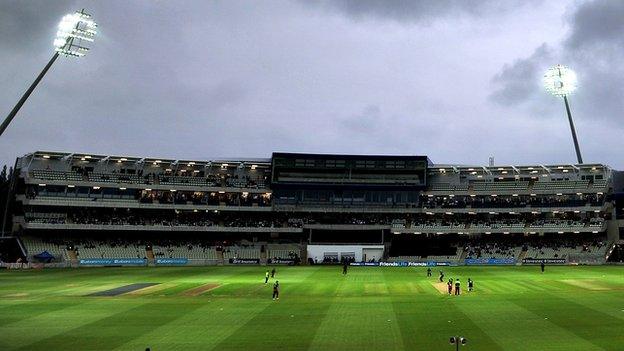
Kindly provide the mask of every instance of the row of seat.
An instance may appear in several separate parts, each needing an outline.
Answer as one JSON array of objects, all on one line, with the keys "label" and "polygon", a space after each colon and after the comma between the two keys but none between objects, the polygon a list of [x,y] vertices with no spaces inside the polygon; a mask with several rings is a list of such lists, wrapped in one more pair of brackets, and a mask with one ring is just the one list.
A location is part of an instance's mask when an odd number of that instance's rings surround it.
[{"label": "row of seat", "polygon": [[607,245],[602,245],[600,246],[580,246],[572,247],[550,248],[529,248],[525,257],[528,258],[538,259],[547,258],[567,258],[571,255],[580,256],[586,255],[599,256],[605,257],[609,246]]},{"label": "row of seat", "polygon": [[236,258],[241,259],[260,259],[261,257],[260,255],[261,253],[259,248],[250,248],[232,247],[228,247],[224,250],[223,255],[224,259],[232,259]]},{"label": "row of seat", "polygon": [[[577,189],[581,190],[589,187],[589,180],[579,180],[577,181],[538,181],[533,183],[531,188],[529,181],[499,182],[472,182],[472,189],[475,191],[512,191],[516,190],[521,191],[527,191],[530,189],[538,191],[556,190],[573,189]],[[429,191],[447,191],[451,192],[456,191],[468,191],[470,187],[468,184],[455,185],[447,183],[434,183],[430,185]],[[608,182],[605,178],[601,180],[595,180],[592,186],[593,189],[603,189],[607,187]]]},{"label": "row of seat", "polygon": [[[89,181],[103,183],[117,183],[140,184],[144,183],[148,184],[155,183],[152,175],[144,177],[135,174],[105,173],[93,172],[86,177],[81,174],[74,172],[70,172],[50,170],[32,170],[32,177],[36,179],[60,181]],[[211,178],[190,176],[186,177],[161,175],[157,176],[160,184],[173,185],[183,185],[208,186],[213,187],[220,186],[219,182]],[[262,188],[265,186],[264,181],[260,179],[256,181],[254,186],[251,186],[246,179],[241,179],[231,178],[226,181],[228,186],[243,188],[247,187]]]},{"label": "row of seat", "polygon": [[45,242],[41,239],[28,237],[22,237],[21,241],[25,247],[27,253],[30,258],[35,255],[39,254],[45,251],[49,252],[52,255],[60,260],[67,260],[68,258],[66,247],[63,245],[49,242]]},{"label": "row of seat", "polygon": [[187,246],[163,246],[155,245],[152,247],[155,258],[177,258],[200,259],[216,260],[219,259],[218,254],[215,247]]},{"label": "row of seat", "polygon": [[82,175],[75,172],[68,172],[49,170],[33,170],[33,177],[39,179],[51,180],[66,181],[80,181],[84,180]]}]

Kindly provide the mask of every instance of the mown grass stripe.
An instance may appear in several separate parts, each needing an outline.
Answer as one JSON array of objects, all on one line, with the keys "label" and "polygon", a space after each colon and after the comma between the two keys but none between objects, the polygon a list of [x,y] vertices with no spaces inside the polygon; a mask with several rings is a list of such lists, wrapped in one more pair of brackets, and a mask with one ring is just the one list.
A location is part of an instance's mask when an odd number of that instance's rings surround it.
[{"label": "mown grass stripe", "polygon": [[[262,345],[264,349],[276,350],[285,348],[296,350],[304,350],[308,348],[315,334],[327,312],[331,304],[331,296],[336,293],[337,285],[327,290],[328,298],[317,297],[296,303],[289,301],[291,290],[287,283],[282,283],[281,296],[280,300],[272,301],[269,295],[260,303],[265,307],[246,323],[238,328],[237,332],[222,340],[214,349],[221,350],[240,350],[241,341],[245,341],[249,345]],[[317,284],[318,280],[325,275],[323,271],[317,271],[306,278],[305,282],[310,285]],[[288,327],[276,328],[277,325]]]},{"label": "mown grass stripe", "polygon": [[[341,267],[278,267],[277,279],[282,283],[282,299],[278,302],[271,301],[271,284],[263,285],[265,266],[243,267],[193,267],[107,268],[0,273],[0,296],[26,291],[30,296],[0,299],[0,351],[35,349],[49,341],[48,349],[67,349],[66,341],[83,334],[76,343],[69,344],[73,349],[142,350],[149,345],[154,350],[220,349],[239,350],[319,349],[330,345],[323,338],[328,335],[333,340],[332,349],[444,350],[449,347],[448,336],[460,334],[471,340],[465,349],[494,350],[524,350],[528,347],[541,350],[575,350],[618,349],[610,346],[624,344],[619,330],[624,330],[624,278],[619,267],[547,267],[546,274],[539,273],[539,267],[444,267],[447,277],[460,278],[465,292],[467,277],[475,280],[476,291],[458,297],[439,294],[430,284],[438,277],[427,278],[423,268],[352,268],[346,277],[341,276]],[[80,296],[107,286],[117,286],[150,281],[158,281],[172,286],[145,295],[96,298]],[[208,281],[224,285],[197,297],[183,297],[180,292],[200,286]],[[591,280],[609,290],[590,290],[564,283],[564,279]],[[152,324],[143,329],[142,323]]]},{"label": "mown grass stripe", "polygon": [[[535,313],[508,301],[503,295],[486,299],[457,301],[456,305],[468,316],[487,334],[493,339],[498,341],[504,350],[559,350],[561,345],[561,340],[565,340],[574,345],[579,350],[598,350],[596,346],[575,335],[568,330],[553,323],[543,315]],[[501,329],[501,325],[506,326]]]},{"label": "mown grass stripe", "polygon": [[541,299],[530,300],[514,298],[508,299],[515,304],[539,316],[544,316],[550,322],[601,348],[605,350],[621,350],[622,343],[614,343],[613,337],[618,338],[623,342],[622,332],[622,320],[596,310],[557,296],[554,294],[548,293],[543,295]]},{"label": "mown grass stripe", "polygon": [[181,315],[179,319],[172,320],[125,343],[119,346],[114,350],[144,350],[147,346],[154,350],[207,350],[216,349],[217,345],[230,336],[236,334],[239,328],[255,317],[259,313],[264,310],[266,303],[253,299],[240,300],[235,304],[231,304],[226,301],[222,301],[218,300],[195,300],[200,307]]},{"label": "mown grass stripe", "polygon": [[[75,300],[72,305],[61,309],[49,309],[42,307],[39,314],[6,325],[0,328],[0,343],[7,343],[4,345],[0,344],[1,350],[47,350],[66,349],[62,342],[43,344],[39,342],[47,342],[54,339],[57,335],[61,335],[69,331],[78,329],[85,325],[107,318],[115,313],[122,313],[129,309],[135,308],[136,303],[115,303],[113,309],[109,303],[102,303],[93,299],[81,299],[77,304]],[[82,341],[89,343],[88,339]]]},{"label": "mown grass stripe", "polygon": [[[103,318],[83,324],[77,327],[24,346],[17,350],[26,351],[73,350],[79,350],[84,349],[84,345],[89,345],[88,349],[95,351],[113,349],[148,332],[173,321],[201,307],[201,304],[151,302],[139,305],[132,308],[111,314]],[[174,310],[178,313],[170,313]]]},{"label": "mown grass stripe", "polygon": [[[392,298],[385,296],[377,296],[358,299],[337,297],[333,297],[324,317],[318,328],[308,350],[327,350],[339,345],[344,345],[347,349],[358,350],[403,350],[403,344],[400,330],[395,313],[392,308]],[[348,346],[343,344],[345,339],[351,340]],[[358,313],[364,308],[368,313],[362,314]],[[353,316],[359,315],[356,322]]]},{"label": "mown grass stripe", "polygon": [[4,306],[0,312],[0,327],[13,323],[18,322],[32,318],[41,316],[42,313],[55,313],[64,309],[77,306],[77,302],[63,299],[49,299],[45,300],[41,300],[21,303],[13,305]]}]

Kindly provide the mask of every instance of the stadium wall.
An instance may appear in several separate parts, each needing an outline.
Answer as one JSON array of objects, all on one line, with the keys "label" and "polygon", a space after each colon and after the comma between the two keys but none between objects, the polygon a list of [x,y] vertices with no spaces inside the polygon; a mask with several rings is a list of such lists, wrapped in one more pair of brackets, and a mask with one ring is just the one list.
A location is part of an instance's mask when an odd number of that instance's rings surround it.
[{"label": "stadium wall", "polygon": [[316,262],[322,262],[324,257],[327,255],[331,255],[336,254],[339,261],[343,256],[347,256],[353,253],[355,261],[363,261],[365,256],[367,262],[368,261],[373,259],[376,261],[383,259],[384,245],[307,245],[307,257],[312,259]]}]

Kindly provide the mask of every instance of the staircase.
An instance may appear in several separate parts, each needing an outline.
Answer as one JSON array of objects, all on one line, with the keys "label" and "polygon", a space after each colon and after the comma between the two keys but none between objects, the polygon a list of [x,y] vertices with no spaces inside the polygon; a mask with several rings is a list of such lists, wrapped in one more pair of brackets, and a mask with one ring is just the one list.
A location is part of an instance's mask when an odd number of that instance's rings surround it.
[{"label": "staircase", "polygon": [[150,248],[145,250],[145,257],[147,257],[147,259],[153,261],[155,257],[154,256],[154,250]]},{"label": "staircase", "polygon": [[527,250],[522,250],[524,251],[521,251],[517,258],[516,264],[519,265],[521,265],[528,252]]},{"label": "staircase", "polygon": [[463,249],[459,259],[459,262],[464,262],[464,261],[466,258],[468,254],[468,252],[464,250]]},{"label": "staircase", "polygon": [[78,264],[78,258],[75,250],[69,250],[68,248],[67,252],[67,256],[69,259],[70,264],[73,268],[74,267]]},{"label": "staircase", "polygon": [[300,244],[299,256],[301,260],[301,264],[306,265],[308,264],[307,249],[307,245],[305,244],[301,245]]},{"label": "staircase", "polygon": [[148,249],[147,247],[145,251],[148,264],[152,263],[155,264],[155,256],[153,251],[153,247],[152,249],[151,246]]},{"label": "staircase", "polygon": [[217,265],[224,265],[224,260],[223,251],[217,251]]}]

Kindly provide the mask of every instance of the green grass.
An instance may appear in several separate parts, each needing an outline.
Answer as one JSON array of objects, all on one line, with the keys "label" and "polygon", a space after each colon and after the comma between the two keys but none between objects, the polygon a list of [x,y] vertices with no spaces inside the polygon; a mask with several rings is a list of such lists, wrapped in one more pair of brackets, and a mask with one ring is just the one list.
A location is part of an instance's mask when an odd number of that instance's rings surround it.
[{"label": "green grass", "polygon": [[[147,346],[157,350],[453,350],[447,339],[453,335],[462,335],[470,341],[462,350],[624,350],[624,269],[617,267],[548,267],[543,275],[537,267],[444,267],[447,278],[459,276],[464,286],[468,277],[475,280],[476,291],[458,297],[443,295],[431,285],[437,281],[437,269],[432,278],[425,277],[425,268],[394,268],[362,267],[352,268],[346,277],[341,275],[341,267],[277,267],[282,290],[280,301],[271,301],[271,285],[263,285],[265,267],[239,267],[101,268],[30,271],[0,271],[0,350],[144,350]],[[137,295],[128,294],[115,297],[87,297],[93,292],[141,282],[158,282],[164,285]],[[222,286],[197,296],[188,296],[186,291],[208,283],[216,283]]]}]

